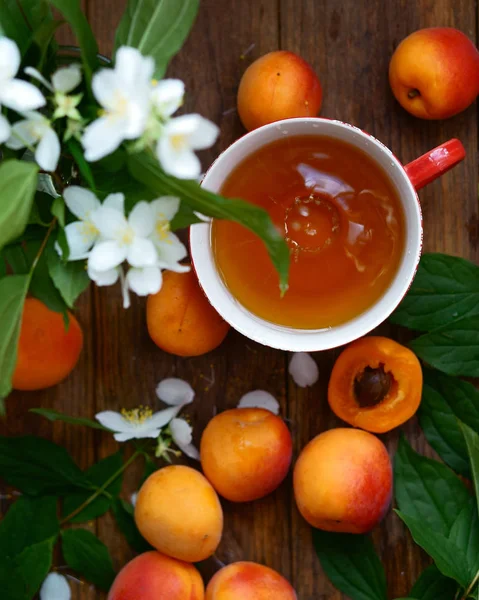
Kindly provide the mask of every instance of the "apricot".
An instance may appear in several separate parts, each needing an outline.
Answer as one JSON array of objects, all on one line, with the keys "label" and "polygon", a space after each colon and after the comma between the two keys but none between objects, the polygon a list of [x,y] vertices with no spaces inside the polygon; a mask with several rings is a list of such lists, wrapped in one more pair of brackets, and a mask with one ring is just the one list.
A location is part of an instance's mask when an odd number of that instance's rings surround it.
[{"label": "apricot", "polygon": [[62,314],[53,311],[36,298],[27,298],[24,304],[18,347],[17,360],[13,376],[12,385],[14,389],[25,391],[38,390],[54,386],[67,377],[77,364],[83,345],[83,334],[79,324],[75,317],[69,312],[69,325],[67,330]]},{"label": "apricot", "polygon": [[177,560],[155,551],[151,551],[139,555],[124,566],[115,579],[108,595],[108,600],[169,600],[204,600],[204,586],[201,576],[195,567],[188,563]]},{"label": "apricot", "polygon": [[236,502],[245,502],[255,500],[267,495],[277,488],[286,476],[291,462],[292,454],[292,440],[291,435],[283,420],[268,410],[257,408],[237,408],[217,414],[208,424],[202,435],[200,450],[201,462],[204,473],[218,493],[226,499]]},{"label": "apricot", "polygon": [[299,511],[308,523],[314,527],[328,531],[354,533],[358,534],[370,531],[385,515],[391,502],[392,490],[392,467],[388,453],[383,443],[373,435],[365,431],[354,429],[339,428],[322,433],[309,442],[300,454],[294,469],[294,494]]},{"label": "apricot", "polygon": [[457,29],[446,27],[417,30],[400,43],[392,57],[389,69],[389,79],[392,90],[399,103],[411,114],[424,119],[446,119],[464,110],[473,103],[479,93],[479,53],[473,42],[463,33]]},{"label": "apricot", "polygon": [[189,467],[178,465],[173,465],[162,468],[151,475],[144,483],[138,493],[135,509],[135,521],[140,532],[147,541],[160,552],[177,559],[189,562],[196,562],[206,559],[214,553],[220,541],[223,527],[223,513],[217,494],[206,478],[199,472]]},{"label": "apricot", "polygon": [[239,86],[237,102],[239,115],[244,127],[250,131],[263,125],[283,119],[298,117],[314,117],[318,115],[322,102],[322,89],[319,79],[309,64],[300,57],[290,51],[276,51],[267,54],[253,62],[244,73]]},{"label": "apricot", "polygon": [[352,343],[340,354],[332,370],[328,390],[328,401],[335,414],[349,424],[374,433],[384,433],[404,423],[415,414],[421,402],[423,378],[421,365],[417,357],[411,350],[388,338],[377,336],[367,336]]},{"label": "apricot", "polygon": [[237,562],[224,567],[214,575],[207,586],[205,600],[297,600],[296,593],[288,581],[275,570],[254,562]]},{"label": "apricot", "polygon": [[184,273],[179,273],[168,271],[164,273],[162,289],[156,294],[148,296],[147,307],[147,324],[149,335],[157,346],[169,353],[185,357],[202,355],[214,349],[221,344],[228,332],[230,327],[219,315],[209,303],[199,284],[195,273],[191,271]]}]

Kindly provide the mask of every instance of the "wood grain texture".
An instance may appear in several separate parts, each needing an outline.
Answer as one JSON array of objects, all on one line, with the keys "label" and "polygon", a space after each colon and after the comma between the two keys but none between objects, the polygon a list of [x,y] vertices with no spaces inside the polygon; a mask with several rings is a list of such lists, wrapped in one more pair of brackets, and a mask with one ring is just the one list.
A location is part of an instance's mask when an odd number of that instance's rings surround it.
[{"label": "wood grain texture", "polygon": [[[279,48],[294,51],[310,62],[320,77],[324,92],[322,116],[348,121],[368,131],[389,146],[405,162],[452,137],[459,137],[467,149],[467,160],[421,192],[426,250],[446,252],[479,261],[478,173],[478,105],[445,122],[426,122],[411,117],[397,104],[389,88],[387,73],[390,58],[399,41],[417,28],[448,25],[459,28],[477,42],[479,23],[477,3],[472,0],[239,0],[202,0],[200,13],[189,40],[170,67],[169,74],[184,79],[187,87],[185,112],[199,112],[221,125],[221,136],[215,148],[203,153],[204,166],[244,132],[235,111],[236,95],[241,74],[256,57]],[[203,357],[182,360],[163,353],[150,340],[145,327],[145,301],[135,299],[131,309],[124,311],[118,289],[91,288],[83,297],[77,313],[85,331],[85,347],[79,366],[68,380],[56,388],[37,394],[14,394],[8,401],[8,417],[1,425],[3,434],[35,433],[64,444],[83,468],[118,449],[111,436],[62,424],[53,425],[27,412],[29,407],[42,406],[90,417],[100,410],[148,404],[156,408],[155,386],[163,377],[176,376],[190,381],[198,396],[187,412],[194,424],[196,443],[209,419],[218,411],[235,406],[242,394],[258,387],[276,395],[293,433],[295,456],[313,436],[339,423],[328,407],[326,395],[328,377],[338,351],[314,355],[320,370],[320,382],[306,390],[298,388],[287,375],[288,354],[262,347],[231,331],[221,348]],[[310,531],[295,507],[290,476],[279,489],[265,500],[243,505],[225,504],[225,534],[215,560],[202,567],[208,575],[222,563],[253,559],[281,571],[295,586],[299,600],[338,600],[343,597],[326,579],[312,548]],[[413,543],[398,518],[390,514],[373,536],[387,571],[390,599],[406,595],[428,559]],[[102,53],[111,54],[115,29],[126,0],[88,0],[86,8]],[[132,555],[109,514],[90,526],[109,547],[116,567],[120,568]],[[415,448],[432,456],[415,419],[401,428]],[[127,498],[138,486],[143,468],[140,461],[127,472],[122,495]],[[105,597],[85,584],[72,585],[75,600],[99,600]],[[392,455],[401,431],[382,436]],[[407,336],[385,324],[380,329],[380,334]]]}]

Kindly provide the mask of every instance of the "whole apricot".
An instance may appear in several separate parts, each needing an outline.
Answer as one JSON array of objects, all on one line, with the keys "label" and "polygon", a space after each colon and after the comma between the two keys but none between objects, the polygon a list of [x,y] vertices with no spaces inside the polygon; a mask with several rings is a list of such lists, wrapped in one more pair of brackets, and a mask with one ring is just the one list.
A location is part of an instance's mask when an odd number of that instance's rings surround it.
[{"label": "whole apricot", "polygon": [[445,119],[465,110],[476,98],[479,93],[479,52],[471,40],[459,30],[447,27],[419,29],[401,42],[395,51],[390,62],[389,73],[390,84],[395,97],[406,110],[417,117],[425,119]]},{"label": "whole apricot", "polygon": [[160,552],[177,559],[189,562],[196,562],[206,559],[214,553],[220,541],[223,527],[223,513],[217,494],[209,482],[201,473],[187,466],[173,465],[158,470],[147,479],[139,490],[135,508],[135,521],[140,532],[147,541]]},{"label": "whole apricot", "polygon": [[300,57],[290,51],[276,51],[267,54],[253,62],[244,73],[239,86],[237,102],[239,115],[244,127],[250,131],[266,124],[284,119],[296,117],[314,117],[318,115],[322,102],[322,89],[319,79],[309,64]]},{"label": "whole apricot", "polygon": [[79,323],[73,315],[69,313],[69,325],[67,330],[62,314],[53,311],[36,298],[26,298],[24,305],[18,347],[17,360],[12,382],[13,389],[27,391],[44,389],[57,384],[67,377],[77,364],[83,345],[83,335]]},{"label": "whole apricot", "polygon": [[268,410],[257,408],[237,408],[222,412],[214,417],[208,424],[202,435],[200,450],[202,468],[205,475],[219,494],[230,501],[243,502],[255,500],[267,495],[276,489],[286,476],[291,462],[292,454],[292,442],[291,435],[283,420]]},{"label": "whole apricot", "polygon": [[288,581],[275,570],[254,562],[237,562],[226,566],[216,573],[207,585],[206,594],[206,600],[296,600],[296,593]]},{"label": "whole apricot", "polygon": [[222,343],[229,330],[229,324],[224,321],[209,303],[199,284],[195,273],[191,270],[185,273],[179,273],[168,271],[164,273],[162,289],[157,293],[148,297],[147,306],[147,324],[149,335],[157,346],[169,353],[184,357],[201,355],[214,349]]},{"label": "whole apricot", "polygon": [[193,565],[170,557],[155,551],[151,551],[139,555],[124,566],[115,579],[108,595],[108,600],[204,600],[204,585],[200,574]]},{"label": "whole apricot", "polygon": [[294,494],[299,511],[308,523],[314,527],[328,531],[355,533],[364,533],[370,531],[385,515],[391,502],[392,490],[392,467],[388,453],[383,443],[373,435],[365,431],[354,429],[339,428],[322,433],[309,442],[300,454],[294,469]]}]

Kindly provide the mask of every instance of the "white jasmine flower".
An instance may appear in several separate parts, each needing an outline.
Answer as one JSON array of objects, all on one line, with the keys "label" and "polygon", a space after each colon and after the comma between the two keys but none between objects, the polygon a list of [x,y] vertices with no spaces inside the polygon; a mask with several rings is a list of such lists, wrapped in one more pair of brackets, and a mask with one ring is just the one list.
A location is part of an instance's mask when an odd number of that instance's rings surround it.
[{"label": "white jasmine flower", "polygon": [[312,386],[318,381],[319,375],[319,370],[317,365],[313,358],[308,353],[302,352],[298,352],[293,354],[292,358],[289,365],[289,372],[298,386],[303,387]]},{"label": "white jasmine flower", "polygon": [[89,269],[100,272],[110,270],[118,266],[126,259],[132,267],[148,267],[156,265],[157,253],[154,244],[149,238],[153,231],[154,224],[151,207],[147,202],[139,202],[135,206],[127,219],[120,207],[103,206],[92,214],[92,221],[100,234],[101,238],[92,250],[89,256]]},{"label": "white jasmine flower", "polygon": [[[20,66],[21,58],[18,48],[14,41],[5,37],[0,37],[0,110],[3,105],[18,112],[31,111],[45,105],[46,101],[44,97],[41,93],[35,86],[28,82],[15,78]],[[10,126],[6,118],[0,114],[0,143],[6,142],[10,135]]]},{"label": "white jasmine flower", "polygon": [[22,148],[31,147],[38,144],[34,153],[35,159],[40,168],[46,171],[55,171],[58,164],[61,149],[58,135],[52,127],[50,121],[41,114],[33,111],[24,113],[25,119],[19,121],[14,124],[11,129],[11,135],[6,144],[9,148],[16,150]]},{"label": "white jasmine flower", "polygon": [[127,441],[132,439],[151,438],[155,439],[160,435],[161,429],[173,420],[184,406],[192,402],[194,397],[194,392],[189,384],[182,380],[173,378],[163,380],[157,387],[157,396],[164,402],[171,406],[154,414],[148,407],[141,407],[130,410],[123,409],[121,413],[113,411],[105,411],[98,413],[95,417],[103,426],[113,431],[115,440],[119,442]]},{"label": "white jasmine flower", "polygon": [[197,448],[192,443],[192,427],[187,421],[181,418],[173,418],[169,425],[169,428],[173,441],[184,454],[189,457],[198,460],[200,459],[200,454]]},{"label": "white jasmine flower", "polygon": [[47,576],[42,585],[39,594],[40,600],[71,600],[71,591],[66,578],[62,575],[55,572],[50,572]]},{"label": "white jasmine flower", "polygon": [[118,267],[104,271],[95,271],[87,262],[87,272],[90,279],[95,282],[96,285],[101,287],[114,285],[117,282],[121,275],[121,269],[122,268]]},{"label": "white jasmine flower", "polygon": [[124,308],[129,308],[130,304],[129,295],[130,290],[134,292],[139,296],[146,296],[151,294],[155,294],[160,291],[162,284],[162,274],[160,268],[156,266],[149,266],[151,267],[137,268],[130,268],[127,273],[126,277],[123,278],[122,284],[123,288]]},{"label": "white jasmine flower", "polygon": [[94,75],[92,82],[92,87],[95,97],[103,109],[103,114],[86,128],[82,141],[85,151],[85,158],[89,161],[96,161],[110,154],[119,147],[123,141],[140,137],[144,131],[149,117],[150,107],[151,81],[154,69],[154,60],[150,57],[143,57],[137,49],[126,47],[122,47],[117,51],[114,69],[103,69]]},{"label": "white jasmine flower", "polygon": [[274,396],[268,392],[261,390],[254,390],[244,395],[240,400],[238,404],[238,408],[260,408],[268,410],[277,415],[280,407],[278,402]]},{"label": "white jasmine flower", "polygon": [[158,82],[154,81],[151,93],[151,101],[153,106],[156,110],[158,116],[164,120],[168,119],[172,114],[178,110],[183,103],[183,101],[185,90],[185,85],[181,80],[175,79],[165,79]]},{"label": "white jasmine flower", "polygon": [[201,163],[193,151],[207,148],[215,143],[220,129],[212,122],[196,114],[191,114],[174,118],[166,123],[157,144],[156,150],[158,159],[165,172],[182,179],[195,179],[201,174]]},{"label": "white jasmine flower", "polygon": [[175,197],[166,196],[154,200],[150,205],[152,209],[154,220],[154,228],[151,238],[156,248],[158,255],[158,265],[162,268],[178,272],[184,272],[190,269],[178,263],[187,256],[187,250],[176,235],[170,231],[170,222],[178,211],[180,204],[180,199]]},{"label": "white jasmine flower", "polygon": [[54,119],[65,117],[65,116],[75,120],[80,120],[81,116],[76,107],[81,100],[82,95],[71,96],[67,95],[76,88],[81,82],[81,69],[79,64],[73,64],[67,67],[60,67],[52,76],[51,83],[36,69],[32,67],[25,67],[25,73],[38,80],[49,90],[54,94],[54,99],[57,107],[53,115]]}]

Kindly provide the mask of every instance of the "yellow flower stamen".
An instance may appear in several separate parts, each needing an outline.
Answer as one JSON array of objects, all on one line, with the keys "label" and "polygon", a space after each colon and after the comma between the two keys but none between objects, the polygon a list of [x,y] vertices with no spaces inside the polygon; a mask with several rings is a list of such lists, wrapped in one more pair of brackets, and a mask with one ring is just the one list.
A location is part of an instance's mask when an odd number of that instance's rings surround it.
[{"label": "yellow flower stamen", "polygon": [[121,408],[121,414],[125,420],[134,425],[140,425],[144,423],[147,419],[151,418],[153,414],[151,408],[142,406],[140,405],[138,408],[130,409]]},{"label": "yellow flower stamen", "polygon": [[171,243],[172,242],[168,239],[168,235],[170,231],[170,222],[165,219],[159,219],[155,225],[155,230],[157,235],[159,239],[163,242]]}]

